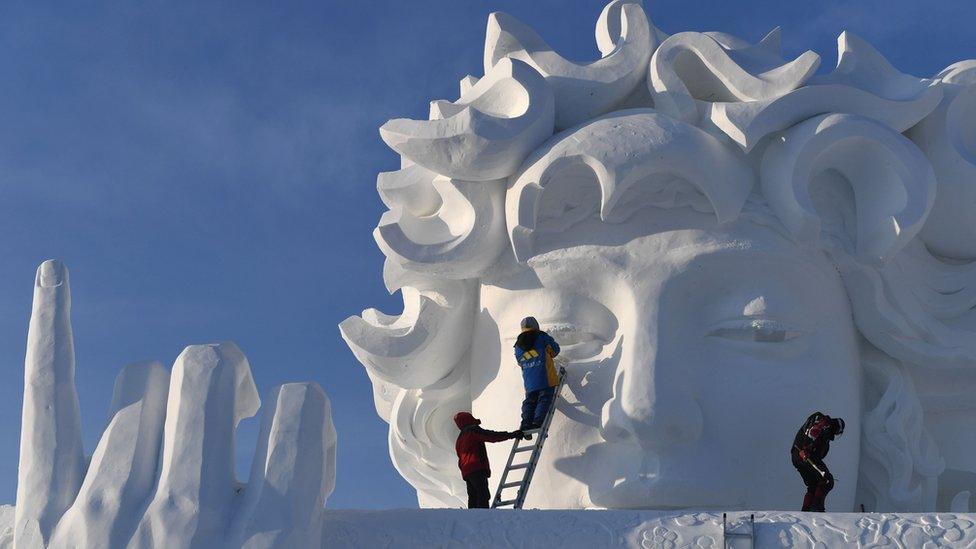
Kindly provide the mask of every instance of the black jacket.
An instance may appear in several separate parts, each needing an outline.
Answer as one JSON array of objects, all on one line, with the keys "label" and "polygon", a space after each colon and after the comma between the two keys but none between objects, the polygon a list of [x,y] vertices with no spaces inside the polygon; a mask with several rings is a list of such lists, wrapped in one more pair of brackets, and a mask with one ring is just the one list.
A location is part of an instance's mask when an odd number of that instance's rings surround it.
[{"label": "black jacket", "polygon": [[791,456],[794,462],[804,461],[800,458],[800,451],[804,450],[808,457],[819,461],[824,459],[829,450],[829,445],[839,433],[843,432],[843,420],[831,417],[819,412],[815,412],[808,417],[796,434],[791,450]]}]

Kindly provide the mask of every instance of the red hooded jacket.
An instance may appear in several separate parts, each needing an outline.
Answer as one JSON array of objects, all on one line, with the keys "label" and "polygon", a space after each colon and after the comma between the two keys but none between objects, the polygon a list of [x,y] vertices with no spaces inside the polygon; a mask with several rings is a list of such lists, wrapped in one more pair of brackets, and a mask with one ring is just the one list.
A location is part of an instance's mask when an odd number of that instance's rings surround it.
[{"label": "red hooded jacket", "polygon": [[491,473],[485,445],[485,442],[499,442],[517,437],[514,432],[500,432],[488,430],[479,427],[481,421],[475,418],[468,412],[458,412],[453,418],[460,431],[456,443],[456,452],[458,456],[458,465],[464,480],[472,473],[479,471],[487,471],[490,478]]}]

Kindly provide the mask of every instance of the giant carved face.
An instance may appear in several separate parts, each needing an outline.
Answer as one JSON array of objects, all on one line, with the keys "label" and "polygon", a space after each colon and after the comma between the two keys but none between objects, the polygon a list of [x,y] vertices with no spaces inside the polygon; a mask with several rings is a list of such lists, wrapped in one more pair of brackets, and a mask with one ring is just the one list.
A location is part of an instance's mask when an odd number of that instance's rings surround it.
[{"label": "giant carved face", "polygon": [[[372,380],[377,413],[390,424],[390,455],[399,472],[417,489],[421,506],[463,506],[465,488],[455,465],[453,413],[470,409],[489,428],[507,430],[517,426],[523,385],[511,351],[521,318],[532,314],[561,343],[568,379],[526,505],[545,508],[796,508],[805,489],[790,463],[789,448],[797,428],[813,410],[845,418],[848,428],[826,458],[838,482],[830,500],[830,509],[920,510],[969,508],[967,489],[976,494],[976,460],[964,451],[976,443],[959,418],[976,419],[967,388],[976,387],[976,269],[968,263],[976,225],[958,204],[969,196],[976,173],[970,139],[952,118],[973,119],[976,62],[958,63],[931,80],[900,74],[866,43],[846,33],[839,38],[839,66],[830,74],[813,76],[820,58],[809,51],[789,63],[780,57],[776,32],[754,45],[721,33],[662,34],[634,1],[614,0],[604,10],[597,26],[598,62],[577,65],[556,55],[528,28],[504,13],[489,17],[483,77],[462,79],[460,100],[432,102],[429,120],[392,120],[381,128],[382,138],[403,157],[402,170],[381,174],[376,185],[388,210],[373,233],[386,258],[384,281],[404,298],[403,314],[392,316],[370,309],[341,323],[342,334]],[[497,483],[509,444],[490,448]],[[944,461],[939,446],[952,450]]]},{"label": "giant carved face", "polygon": [[[570,246],[535,256],[526,269],[483,285],[471,365],[474,412],[489,425],[508,429],[516,422],[521,396],[521,374],[510,353],[521,317],[532,312],[563,347],[569,381],[526,504],[546,508],[608,507],[613,508],[788,508],[802,498],[803,489],[787,457],[794,433],[810,411],[821,410],[851,419],[845,439],[834,445],[829,460],[837,478],[857,478],[861,370],[848,301],[837,272],[823,255],[808,255],[770,229],[744,222],[717,228],[712,215],[662,211],[656,232],[621,243]],[[840,483],[833,501],[843,508],[853,507],[854,483]],[[509,447],[491,446],[492,463],[504,464]],[[590,232],[601,228],[584,224],[573,229]]]}]

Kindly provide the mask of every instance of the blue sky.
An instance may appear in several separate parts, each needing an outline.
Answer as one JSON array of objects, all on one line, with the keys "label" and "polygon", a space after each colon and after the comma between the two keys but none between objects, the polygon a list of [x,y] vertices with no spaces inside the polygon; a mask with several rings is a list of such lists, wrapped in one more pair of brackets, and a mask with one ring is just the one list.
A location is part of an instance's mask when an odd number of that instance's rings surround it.
[{"label": "blue sky", "polygon": [[[424,117],[431,98],[456,99],[458,78],[480,73],[485,20],[490,11],[505,11],[529,23],[567,57],[581,60],[596,57],[592,29],[603,2],[557,0],[413,0],[374,2],[160,2],[70,3],[4,2],[0,12],[0,316],[0,502],[12,503],[15,496],[24,353],[34,270],[43,259],[61,257],[71,269],[78,384],[88,452],[93,449],[104,423],[115,374],[128,362],[153,358],[170,364],[186,344],[235,340],[248,356],[261,393],[284,381],[315,380],[330,394],[339,438],[338,481],[329,506],[347,508],[416,507],[413,491],[394,471],[387,454],[386,425],[374,414],[368,380],[338,335],[337,322],[370,306],[397,312],[400,299],[387,295],[381,281],[382,258],[370,234],[383,209],[375,191],[375,173],[396,168],[399,160],[380,141],[376,128],[391,117]],[[899,69],[926,77],[955,61],[976,56],[976,3],[956,1],[661,0],[644,3],[653,20],[663,31],[722,30],[755,41],[776,25],[783,26],[783,48],[791,57],[809,48],[823,55],[822,71],[836,63],[835,37],[846,28],[874,43]],[[257,419],[243,423],[238,442],[238,471],[245,472],[254,446]]]}]

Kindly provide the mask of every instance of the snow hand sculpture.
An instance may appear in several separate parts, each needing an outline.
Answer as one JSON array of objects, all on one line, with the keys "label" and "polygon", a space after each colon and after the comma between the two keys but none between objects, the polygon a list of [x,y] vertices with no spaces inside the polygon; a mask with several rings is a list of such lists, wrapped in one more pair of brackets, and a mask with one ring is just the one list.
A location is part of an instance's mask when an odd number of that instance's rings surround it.
[{"label": "snow hand sculpture", "polygon": [[[847,31],[838,37],[838,64],[827,74],[815,75],[821,57],[812,51],[784,60],[777,28],[755,44],[721,32],[665,34],[656,28],[637,0],[612,0],[597,20],[598,60],[577,64],[556,53],[534,30],[505,13],[488,16],[482,78],[462,78],[460,100],[433,102],[429,121],[394,120],[381,127],[382,138],[402,156],[402,170],[379,175],[377,189],[388,208],[373,235],[385,256],[384,279],[389,290],[403,293],[404,313],[389,316],[371,308],[340,323],[340,332],[373,382],[376,412],[389,423],[390,454],[397,469],[416,489],[422,507],[461,507],[464,491],[454,460],[452,413],[469,409],[490,425],[516,425],[522,383],[509,353],[521,318],[533,314],[563,347],[570,379],[526,503],[539,508],[797,508],[804,492],[786,456],[796,426],[814,409],[849,419],[845,442],[831,449],[831,466],[840,480],[830,500],[840,510],[918,511],[971,509],[976,488],[976,439],[966,426],[976,420],[976,214],[976,60],[958,62],[929,79],[902,73],[865,41]],[[492,447],[492,461],[503,462],[505,449]]]},{"label": "snow hand sculpture", "polygon": [[27,350],[20,468],[14,532],[4,542],[18,548],[50,547],[111,548],[311,547],[320,545],[324,505],[334,486],[336,437],[328,397],[316,383],[292,383],[276,387],[269,393],[248,484],[239,484],[234,477],[234,436],[238,422],[257,413],[260,402],[247,359],[233,342],[186,347],[169,372],[158,362],[128,364],[117,377],[108,423],[90,460],[83,453],[78,402],[74,384],[75,369],[70,314],[71,301],[68,270],[60,261],[44,261],[37,272]]}]

